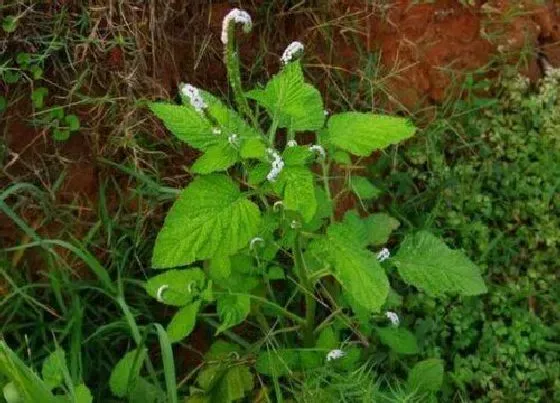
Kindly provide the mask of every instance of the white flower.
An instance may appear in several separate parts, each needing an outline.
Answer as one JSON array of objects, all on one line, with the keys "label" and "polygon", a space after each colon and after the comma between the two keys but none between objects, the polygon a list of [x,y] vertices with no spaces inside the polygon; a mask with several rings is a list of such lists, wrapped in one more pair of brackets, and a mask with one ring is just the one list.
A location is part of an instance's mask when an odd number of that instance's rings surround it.
[{"label": "white flower", "polygon": [[328,116],[329,115],[329,111],[328,110],[324,110],[324,112],[323,110],[324,116]]},{"label": "white flower", "polygon": [[221,133],[221,129],[217,128],[213,128],[212,131],[213,134],[216,135],[220,135]]},{"label": "white flower", "polygon": [[285,64],[289,63],[298,52],[303,52],[304,48],[304,45],[300,42],[295,41],[288,45],[283,54],[281,58],[281,61]]},{"label": "white flower", "polygon": [[159,287],[156,292],[156,300],[159,302],[164,302],[163,298],[163,294],[169,287],[169,285],[163,285]]},{"label": "white flower", "polygon": [[301,227],[301,225],[299,221],[295,220],[293,220],[290,225],[292,229],[296,229]]},{"label": "white flower", "polygon": [[228,140],[229,144],[234,146],[237,145],[238,141],[238,135],[233,133],[228,136]]},{"label": "white flower", "polygon": [[392,326],[399,326],[400,321],[398,316],[396,313],[389,311],[384,315],[391,321]]},{"label": "white flower", "polygon": [[387,248],[383,248],[377,255],[377,260],[380,262],[382,262],[386,260],[390,257],[390,252]]},{"label": "white flower", "polygon": [[234,8],[225,16],[223,20],[222,27],[221,40],[223,44],[228,44],[228,33],[229,27],[232,22],[242,24],[245,32],[249,32],[252,27],[252,20],[250,15],[246,11]]},{"label": "white flower", "polygon": [[326,356],[326,360],[329,361],[336,360],[341,358],[345,356],[346,354],[345,352],[339,349],[333,349],[335,350],[331,350]]},{"label": "white flower", "polygon": [[287,147],[293,147],[297,146],[297,144],[296,140],[292,140],[294,139],[290,140],[287,143]]},{"label": "white flower", "polygon": [[270,182],[274,182],[278,176],[281,172],[284,166],[284,162],[279,154],[273,149],[268,147],[267,151],[268,155],[272,158],[272,167],[270,171],[267,175],[267,180]]},{"label": "white flower", "polygon": [[264,244],[264,239],[260,237],[254,237],[250,242],[250,250],[252,250],[254,249],[257,242],[260,243]]},{"label": "white flower", "polygon": [[309,149],[311,152],[315,152],[319,154],[323,158],[325,158],[326,154],[324,149],[322,146],[318,145],[313,145],[309,147]]},{"label": "white flower", "polygon": [[184,97],[188,98],[192,107],[198,112],[202,112],[202,110],[208,107],[201,95],[200,90],[190,84],[181,84],[181,92]]}]

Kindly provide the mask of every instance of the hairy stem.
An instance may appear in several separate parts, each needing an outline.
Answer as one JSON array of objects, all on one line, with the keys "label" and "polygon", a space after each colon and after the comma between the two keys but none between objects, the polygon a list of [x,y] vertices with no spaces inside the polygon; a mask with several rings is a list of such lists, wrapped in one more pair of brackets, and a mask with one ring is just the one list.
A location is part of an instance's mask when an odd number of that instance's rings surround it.
[{"label": "hairy stem", "polygon": [[305,324],[303,329],[304,335],[304,346],[311,349],[315,344],[314,328],[315,322],[316,300],[315,300],[313,287],[308,278],[301,246],[300,233],[295,237],[293,254],[294,256],[295,270],[300,282],[304,289],[305,295]]}]

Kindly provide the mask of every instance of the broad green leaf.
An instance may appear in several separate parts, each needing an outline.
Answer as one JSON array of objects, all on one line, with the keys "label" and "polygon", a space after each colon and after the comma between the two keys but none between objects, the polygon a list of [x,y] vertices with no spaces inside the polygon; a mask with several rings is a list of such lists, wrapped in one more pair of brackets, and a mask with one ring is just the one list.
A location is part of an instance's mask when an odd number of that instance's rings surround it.
[{"label": "broad green leaf", "polygon": [[205,360],[210,361],[221,361],[231,356],[239,355],[241,349],[238,345],[220,340],[216,340],[218,341],[213,342],[208,352],[204,356]]},{"label": "broad green leaf", "polygon": [[189,335],[193,331],[196,321],[196,317],[200,307],[200,301],[196,301],[181,308],[173,317],[166,330],[171,343],[178,342],[182,340]]},{"label": "broad green leaf", "polygon": [[248,139],[241,144],[240,150],[240,154],[242,158],[247,159],[251,158],[256,159],[261,159],[265,157],[266,153],[266,145],[262,139],[257,137],[253,137]]},{"label": "broad green leaf", "polygon": [[429,359],[419,362],[413,367],[408,376],[407,384],[410,391],[423,392],[435,392],[439,391],[442,385],[444,372],[443,361],[440,359]]},{"label": "broad green leaf", "polygon": [[93,397],[88,387],[84,384],[80,384],[74,387],[74,403],[92,403],[93,401]]},{"label": "broad green leaf", "polygon": [[207,402],[220,402],[228,403],[236,401],[245,397],[247,392],[250,392],[253,388],[253,376],[248,368],[243,365],[237,365],[229,368],[219,365],[212,365],[202,370],[197,380],[202,389],[206,391]]},{"label": "broad green leaf", "polygon": [[217,310],[221,323],[217,330],[216,335],[244,321],[250,311],[250,297],[247,295],[221,295],[217,297]]},{"label": "broad green leaf", "polygon": [[352,191],[358,195],[360,199],[365,200],[371,200],[377,198],[381,194],[381,190],[375,186],[366,178],[362,176],[352,176],[351,179],[351,187]]},{"label": "broad green leaf", "polygon": [[158,403],[162,401],[162,394],[160,390],[154,384],[149,382],[142,377],[138,377],[136,384],[134,388],[130,393],[129,400],[127,400],[131,403]]},{"label": "broad green leaf", "polygon": [[123,358],[117,362],[110,375],[109,384],[111,391],[115,396],[123,398],[131,391],[134,389],[139,376],[140,371],[147,356],[147,349],[143,348],[144,349],[131,351],[125,354]]},{"label": "broad green leaf", "polygon": [[392,232],[397,229],[400,225],[399,221],[384,213],[376,213],[378,214],[373,214],[367,217],[365,221],[368,235],[368,243],[375,246],[380,245],[384,245],[388,240]]},{"label": "broad green leaf", "polygon": [[457,294],[469,296],[486,293],[487,289],[482,278],[478,267],[460,251],[450,249],[445,243],[427,231],[421,231],[406,237],[393,261],[401,276],[405,282],[423,290],[430,295],[439,296],[446,294]]},{"label": "broad green leaf", "polygon": [[64,371],[66,366],[65,357],[65,352],[58,348],[53,352],[44,360],[41,373],[42,378],[46,385],[51,389],[53,389],[61,385],[64,379]]},{"label": "broad green leaf", "polygon": [[325,350],[327,352],[334,349],[338,348],[340,343],[336,334],[332,327],[328,327],[321,331],[316,342],[316,348],[321,350]]},{"label": "broad green leaf", "polygon": [[253,186],[258,185],[266,181],[268,174],[270,170],[270,164],[262,162],[252,167],[248,170],[248,183]]},{"label": "broad green leaf", "polygon": [[317,203],[315,195],[314,178],[312,173],[308,168],[300,166],[294,166],[290,167],[285,167],[282,172],[279,180],[284,186],[284,209],[300,212],[307,223],[312,220],[317,208]]},{"label": "broad green leaf", "polygon": [[333,153],[333,159],[337,164],[346,165],[351,165],[352,163],[351,157],[348,153],[341,150],[338,150]]},{"label": "broad green leaf", "polygon": [[4,398],[7,403],[25,403],[24,398],[18,390],[14,382],[9,382],[4,385],[3,390],[3,394]]},{"label": "broad green leaf", "polygon": [[190,268],[182,270],[169,270],[148,280],[146,284],[146,290],[148,294],[154,298],[158,298],[158,291],[162,287],[166,287],[164,291],[160,292],[161,302],[168,305],[177,306],[181,306],[189,304],[193,299],[204,287],[206,277],[203,271],[198,268]]},{"label": "broad green leaf", "polygon": [[319,129],[323,127],[325,118],[322,99],[319,91],[309,84],[305,83],[302,69],[299,60],[288,64],[275,76],[268,82],[264,90],[258,89],[253,90],[247,93],[247,97],[255,100],[260,104],[265,107],[272,118],[277,117],[280,128],[289,128],[296,131],[313,130]]},{"label": "broad green leaf", "polygon": [[228,143],[222,143],[209,146],[202,156],[198,158],[191,168],[193,173],[202,174],[208,174],[226,170],[239,161],[239,153],[235,147]]},{"label": "broad green leaf", "polygon": [[174,204],[167,216],[162,230],[158,233],[153,254],[152,263],[155,268],[163,268],[187,265],[197,260],[210,259],[214,257],[232,255],[239,250],[248,245],[257,232],[260,224],[260,213],[258,206],[243,197],[237,186],[229,177],[222,175],[211,175],[197,178],[181,193],[180,197]]},{"label": "broad green leaf", "polygon": [[287,166],[300,165],[304,165],[308,163],[312,158],[314,154],[309,150],[309,147],[305,146],[295,146],[291,147],[287,147],[283,152],[282,157],[284,161]]},{"label": "broad green leaf", "polygon": [[359,156],[368,156],[374,151],[399,142],[412,136],[415,131],[415,127],[406,119],[394,116],[380,115],[357,112],[346,112],[341,114],[333,115],[328,122],[328,129],[329,133],[328,138],[331,143],[343,150]]},{"label": "broad green leaf", "polygon": [[255,367],[258,373],[273,377],[278,377],[290,374],[293,370],[297,370],[299,366],[299,358],[297,350],[280,349],[262,352],[258,355]]},{"label": "broad green leaf", "polygon": [[209,147],[220,142],[218,136],[213,133],[212,126],[205,116],[191,108],[184,106],[158,102],[149,104],[149,108],[158,118],[162,120],[166,128],[172,132],[177,138],[195,148],[205,150]]},{"label": "broad green leaf", "polygon": [[410,355],[413,354],[417,354],[419,351],[415,335],[403,327],[392,327],[376,328],[378,334],[381,342],[389,347],[394,351],[400,354]]},{"label": "broad green leaf", "polygon": [[209,276],[213,279],[218,281],[221,279],[227,279],[231,274],[231,261],[229,256],[219,256],[210,260],[208,270],[209,268]]},{"label": "broad green leaf", "polygon": [[367,241],[363,224],[355,214],[347,214],[343,222],[332,224],[327,231],[327,238],[316,241],[315,246],[322,253],[328,253],[328,258],[334,267],[334,275],[348,293],[351,300],[370,312],[378,312],[386,300],[389,290],[389,284],[386,274],[373,253],[365,248]]}]

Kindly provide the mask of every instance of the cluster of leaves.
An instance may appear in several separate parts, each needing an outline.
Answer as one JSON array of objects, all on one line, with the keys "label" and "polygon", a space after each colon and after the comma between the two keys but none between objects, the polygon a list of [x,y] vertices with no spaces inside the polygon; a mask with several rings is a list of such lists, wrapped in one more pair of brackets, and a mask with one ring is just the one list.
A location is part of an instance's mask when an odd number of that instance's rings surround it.
[{"label": "cluster of leaves", "polygon": [[[80,119],[74,114],[65,114],[64,109],[59,106],[48,107],[46,102],[49,92],[47,87],[39,85],[43,79],[44,67],[45,61],[50,53],[59,49],[57,43],[51,43],[46,51],[39,53],[18,52],[14,58],[9,58],[5,60],[0,60],[0,80],[4,82],[7,87],[12,86],[20,82],[30,83],[32,89],[30,97],[32,107],[41,117],[35,120],[34,124],[51,131],[53,138],[59,141],[63,141],[69,138],[71,133],[77,132],[80,128]],[[6,33],[11,33],[16,29],[18,17],[6,16],[3,21],[3,27]],[[8,101],[4,96],[0,96],[0,114],[8,107]]]},{"label": "cluster of leaves", "polygon": [[[176,137],[203,153],[190,169],[195,177],[175,201],[155,242],[152,264],[155,269],[167,269],[164,273],[151,278],[146,285],[147,292],[161,303],[179,308],[167,326],[168,337],[173,342],[180,342],[190,335],[200,317],[217,317],[216,335],[230,332],[231,328],[244,322],[256,320],[267,341],[276,330],[284,336],[271,338],[273,345],[264,349],[262,335],[240,334],[246,345],[233,347],[216,340],[207,358],[207,367],[198,375],[196,388],[190,395],[194,401],[234,401],[253,390],[253,370],[277,382],[278,378],[291,378],[325,366],[327,353],[334,350],[343,352],[336,362],[341,371],[355,371],[374,354],[373,346],[386,345],[395,356],[419,353],[415,336],[404,327],[388,326],[382,313],[398,296],[391,286],[387,271],[394,267],[404,282],[433,296],[482,294],[487,291],[479,270],[462,252],[450,249],[445,243],[427,231],[410,232],[402,242],[397,253],[388,260],[378,258],[374,251],[386,244],[398,221],[384,213],[361,215],[357,210],[347,212],[341,221],[334,220],[335,198],[331,193],[331,169],[335,162],[350,164],[355,157],[362,157],[411,137],[416,129],[404,118],[357,112],[343,112],[326,118],[320,93],[305,81],[299,60],[289,62],[264,87],[242,92],[236,63],[237,51],[228,45],[227,65],[231,84],[244,117],[209,93],[190,89],[182,95],[182,105],[160,102],[148,105],[152,111]],[[439,388],[443,374],[441,360],[419,362],[408,376],[407,391],[432,396]],[[376,198],[380,191],[365,179],[349,175],[344,188],[365,201]],[[315,132],[313,146],[293,144],[303,132]],[[280,151],[277,147],[282,143],[280,133],[292,143]],[[249,108],[247,99],[257,105],[256,112]],[[229,366],[224,354],[234,359]],[[283,393],[276,387],[277,399]]]},{"label": "cluster of leaves", "polygon": [[84,383],[73,383],[67,364],[64,351],[58,348],[46,357],[42,365],[41,376],[37,375],[33,370],[26,366],[8,346],[2,341],[0,345],[0,383],[4,399],[8,403],[31,402],[45,402],[92,403],[93,399],[90,391]]},{"label": "cluster of leaves", "polygon": [[506,79],[503,83],[503,92],[494,106],[461,122],[464,133],[460,145],[450,132],[438,133],[443,139],[445,154],[427,175],[420,174],[426,195],[439,195],[428,218],[458,246],[464,248],[480,266],[486,267],[492,281],[491,296],[479,300],[463,299],[450,306],[435,304],[429,299],[414,299],[407,304],[419,317],[417,328],[429,350],[437,351],[453,365],[452,382],[448,386],[450,396],[459,389],[476,401],[539,401],[560,399],[559,366],[560,359],[559,292],[557,267],[560,260],[560,102],[560,71],[550,70],[535,92],[531,91],[528,81],[520,77]]}]

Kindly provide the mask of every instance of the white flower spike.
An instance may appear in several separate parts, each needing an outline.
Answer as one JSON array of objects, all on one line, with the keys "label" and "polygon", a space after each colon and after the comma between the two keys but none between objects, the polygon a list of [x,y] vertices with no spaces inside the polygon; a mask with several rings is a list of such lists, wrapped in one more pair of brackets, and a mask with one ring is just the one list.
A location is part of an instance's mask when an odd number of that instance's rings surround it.
[{"label": "white flower spike", "polygon": [[191,105],[197,112],[201,113],[207,106],[207,105],[201,95],[200,90],[190,84],[181,84],[181,92],[183,96],[189,99]]},{"label": "white flower spike", "polygon": [[293,147],[297,146],[297,144],[296,140],[292,140],[294,139],[290,140],[287,143],[287,147]]},{"label": "white flower spike", "polygon": [[282,207],[283,209],[284,203],[281,201],[276,201],[273,205],[273,210],[274,212],[278,212]]},{"label": "white flower spike", "polygon": [[254,237],[250,242],[250,250],[253,250],[255,247],[257,243],[265,244],[264,243],[264,239],[260,237]]},{"label": "white flower spike", "polygon": [[221,129],[217,128],[213,128],[212,131],[213,134],[216,135],[220,135],[221,133]]},{"label": "white flower spike", "polygon": [[390,252],[387,248],[383,248],[377,255],[377,260],[380,262],[382,262],[390,258]]},{"label": "white flower spike", "polygon": [[238,144],[238,135],[233,133],[228,137],[228,141],[230,145],[235,146]]},{"label": "white flower spike", "polygon": [[234,8],[225,16],[222,23],[222,27],[221,40],[224,45],[228,43],[228,33],[229,27],[231,23],[237,23],[242,24],[245,32],[249,32],[252,27],[252,20],[250,15],[246,11]]},{"label": "white flower spike", "polygon": [[304,45],[300,42],[295,41],[288,45],[283,54],[280,60],[284,63],[282,64],[287,64],[292,61],[293,57],[298,53],[304,51]]},{"label": "white flower spike", "polygon": [[267,180],[270,182],[274,182],[283,169],[284,167],[284,162],[278,152],[271,148],[268,148],[267,151],[268,155],[272,158],[272,167],[270,171],[267,175]]},{"label": "white flower spike", "polygon": [[164,302],[163,298],[163,294],[169,287],[169,285],[163,285],[159,287],[156,292],[156,300],[163,303]]},{"label": "white flower spike", "polygon": [[324,158],[327,156],[323,147],[319,145],[313,145],[309,147],[309,150],[312,152],[317,153],[322,157],[320,158]]},{"label": "white flower spike", "polygon": [[345,352],[339,349],[334,349],[336,350],[331,350],[326,356],[326,360],[330,362],[330,361],[337,360],[345,356],[346,354]]},{"label": "white flower spike", "polygon": [[389,311],[384,315],[389,319],[390,323],[391,321],[392,326],[399,326],[400,322],[400,320],[397,314],[393,312]]}]

